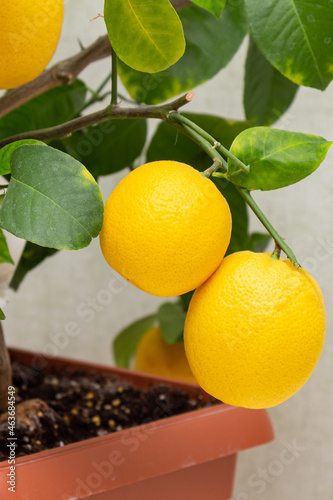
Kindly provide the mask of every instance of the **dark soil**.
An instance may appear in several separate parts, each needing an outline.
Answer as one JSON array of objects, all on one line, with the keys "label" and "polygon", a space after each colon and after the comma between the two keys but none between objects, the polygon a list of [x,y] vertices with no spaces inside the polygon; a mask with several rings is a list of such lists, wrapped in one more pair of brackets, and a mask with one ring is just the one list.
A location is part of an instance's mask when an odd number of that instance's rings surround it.
[{"label": "dark soil", "polygon": [[[22,456],[106,434],[193,410],[214,404],[215,400],[207,402],[200,396],[194,399],[177,388],[169,386],[155,386],[146,390],[139,389],[127,382],[114,377],[80,371],[40,373],[31,375],[30,371],[18,362],[13,362],[13,384],[16,389],[16,425],[15,434],[17,438],[16,457]],[[0,420],[0,461],[8,459],[8,422],[7,415],[3,414]]]}]

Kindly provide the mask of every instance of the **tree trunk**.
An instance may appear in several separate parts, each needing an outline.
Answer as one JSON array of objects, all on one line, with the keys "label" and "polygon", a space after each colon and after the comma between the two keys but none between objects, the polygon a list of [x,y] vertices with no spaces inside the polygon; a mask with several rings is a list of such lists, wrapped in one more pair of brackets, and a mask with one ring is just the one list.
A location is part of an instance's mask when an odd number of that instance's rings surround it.
[{"label": "tree trunk", "polygon": [[8,386],[12,385],[12,374],[10,358],[5,344],[1,321],[0,321],[0,413],[6,411],[8,406]]}]

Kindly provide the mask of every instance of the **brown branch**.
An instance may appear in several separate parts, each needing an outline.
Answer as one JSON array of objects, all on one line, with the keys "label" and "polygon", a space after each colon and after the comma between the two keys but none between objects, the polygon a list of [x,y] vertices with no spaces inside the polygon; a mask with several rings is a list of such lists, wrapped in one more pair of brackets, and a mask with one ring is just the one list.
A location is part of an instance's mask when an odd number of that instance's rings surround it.
[{"label": "brown branch", "polygon": [[28,139],[34,139],[42,141],[47,141],[69,137],[73,133],[87,127],[112,119],[151,118],[155,118],[165,120],[171,111],[175,111],[192,100],[194,96],[194,92],[190,92],[168,104],[152,106],[128,108],[120,108],[119,106],[109,107],[97,112],[79,117],[57,126],[18,134],[0,141],[0,149],[8,144],[19,140]]},{"label": "brown branch", "polygon": [[[99,38],[91,45],[77,54],[56,64],[32,81],[8,92],[0,100],[0,118],[37,96],[53,88],[72,83],[82,71],[90,64],[111,55],[111,49],[109,40],[107,35]],[[190,0],[170,0],[175,9],[179,10],[191,4]]]}]

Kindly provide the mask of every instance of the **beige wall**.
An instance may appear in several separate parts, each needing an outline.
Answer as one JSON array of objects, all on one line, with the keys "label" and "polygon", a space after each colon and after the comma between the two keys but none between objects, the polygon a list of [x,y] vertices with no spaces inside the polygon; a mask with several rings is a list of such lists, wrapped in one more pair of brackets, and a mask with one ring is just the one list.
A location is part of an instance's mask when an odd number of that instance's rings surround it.
[{"label": "beige wall", "polygon": [[[333,150],[325,162],[316,173],[299,184],[271,193],[257,193],[256,199],[274,224],[293,249],[303,265],[318,281],[325,296],[328,320],[327,339],[324,352],[312,378],[300,392],[287,402],[270,410],[276,433],[276,440],[272,444],[242,453],[239,459],[234,500],[293,500],[297,498],[304,500],[331,500],[333,496],[333,450],[332,415],[333,409],[332,386],[333,317],[331,304],[333,297],[332,279],[333,273]],[[100,254],[97,240],[88,248],[74,253],[65,251],[46,261],[25,280],[17,294],[7,293],[10,302],[6,307],[7,319],[4,325],[8,344],[46,351],[50,349],[66,356],[109,363],[113,362],[110,347],[113,336],[123,327],[135,319],[154,311],[165,300],[150,296],[116,279]],[[242,67],[246,46],[241,51],[227,69],[207,84],[196,89],[196,97],[187,110],[216,113],[229,118],[243,118],[242,101]],[[324,93],[310,89],[302,89],[290,110],[276,126],[288,129],[317,134],[332,140],[333,130],[333,85]],[[102,18],[89,24],[89,19],[103,11],[103,0],[67,0],[66,5],[66,19],[60,46],[55,57],[59,59],[76,51],[78,37],[85,46],[94,40],[97,34],[104,31]],[[108,62],[104,61],[96,64],[83,74],[94,88],[108,71]],[[103,180],[101,186],[105,200],[119,179],[126,173],[122,172]],[[81,333],[72,339],[62,334],[71,320],[78,324]],[[112,293],[112,302],[104,306],[100,304],[107,296],[104,289],[118,290]],[[260,225],[252,216],[251,224],[254,229],[260,229]],[[94,312],[92,304],[97,297],[100,310]],[[290,448],[290,453],[282,451]]]}]

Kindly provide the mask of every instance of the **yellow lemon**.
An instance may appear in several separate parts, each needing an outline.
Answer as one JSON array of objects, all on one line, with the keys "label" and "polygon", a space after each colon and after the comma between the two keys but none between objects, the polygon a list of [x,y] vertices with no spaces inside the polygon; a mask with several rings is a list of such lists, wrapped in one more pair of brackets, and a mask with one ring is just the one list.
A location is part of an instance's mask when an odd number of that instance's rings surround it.
[{"label": "yellow lemon", "polygon": [[312,374],[323,348],[325,333],[325,312],[322,294],[316,281],[303,269],[296,269],[290,261],[272,259],[269,254],[260,254],[244,251],[227,256],[211,278],[196,291],[191,301],[186,319],[184,337],[186,354],[194,376],[205,391],[228,404],[249,408],[268,408],[283,402],[299,390]]},{"label": "yellow lemon", "polygon": [[140,166],[125,177],[112,192],[105,206],[103,227],[100,236],[101,249],[106,260],[112,268],[137,287],[153,295],[162,296],[174,296],[183,294],[198,287],[214,272],[221,262],[229,244],[231,232],[231,215],[227,202],[212,182],[190,166],[174,161],[157,161]]},{"label": "yellow lemon", "polygon": [[51,59],[57,46],[62,27],[64,10],[64,0],[1,0],[0,7],[0,89],[9,89],[17,87],[34,79],[42,72]]},{"label": "yellow lemon", "polygon": [[196,382],[196,381],[191,371],[185,355],[184,345],[182,341],[171,345],[167,344],[163,337],[159,328],[155,327],[147,331],[140,341],[136,352],[135,363],[135,370],[141,371],[147,373],[181,380],[191,382]]}]

